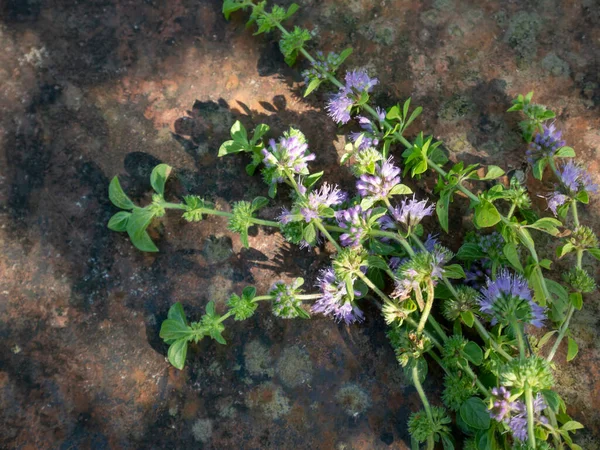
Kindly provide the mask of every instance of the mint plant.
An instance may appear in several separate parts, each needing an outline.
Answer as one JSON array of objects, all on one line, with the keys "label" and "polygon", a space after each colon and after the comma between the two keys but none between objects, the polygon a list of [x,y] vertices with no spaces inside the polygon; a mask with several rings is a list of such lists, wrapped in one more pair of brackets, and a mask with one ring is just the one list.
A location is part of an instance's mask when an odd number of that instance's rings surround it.
[{"label": "mint plant", "polygon": [[[282,25],[298,8],[273,6],[268,13],[266,1],[224,0],[223,11],[226,18],[238,10],[250,11],[249,25],[256,24],[257,34],[278,30],[282,33],[280,48],[290,66],[301,55],[313,65],[305,72],[306,96],[327,82],[336,88],[327,105],[328,116],[341,125],[356,119],[360,129],[351,135],[341,162],[357,179],[355,192],[347,193],[321,179],[324,172],[310,171],[317,159],[301,130],[291,128],[276,140],[263,141],[270,128],[260,124],[251,134],[237,121],[230,130],[232,139],[221,145],[219,156],[247,152],[251,158],[246,170],[252,176],[260,166],[271,199],[284,187],[292,201],[274,220],[259,219],[254,214],[270,202],[265,196],[233,203],[231,212],[220,211],[199,196],[187,196],[179,203],[165,201],[165,183],[172,169],[162,163],[153,170],[150,181],[155,192],[150,205],[138,207],[126,196],[115,176],[109,188],[109,198],[121,210],[109,221],[109,229],[127,232],[133,244],[142,251],[158,251],[147,232],[153,218],[163,216],[168,208],[182,210],[184,219],[193,223],[210,214],[228,218],[229,229],[240,234],[243,245],[248,246],[248,228],[258,225],[277,228],[288,241],[301,247],[315,247],[327,241],[334,247],[330,265],[321,269],[314,292],[304,292],[301,277],[289,284],[277,280],[268,292],[258,296],[253,286],[231,295],[225,313],[219,316],[212,301],[199,321],[189,323],[181,304],[173,304],[159,334],[169,347],[168,359],[176,368],[183,369],[189,344],[209,337],[225,345],[225,320],[245,321],[255,313],[261,301],[269,301],[274,315],[283,319],[310,318],[312,314],[322,314],[349,325],[364,321],[363,302],[374,301],[379,305],[399,364],[418,392],[424,409],[413,413],[408,422],[413,448],[433,449],[438,442],[445,449],[580,449],[571,434],[584,426],[568,416],[565,402],[554,389],[553,361],[563,340],[567,337],[567,362],[577,356],[578,344],[568,331],[574,312],[584,307],[584,295],[596,290],[595,282],[582,266],[583,257],[600,258],[598,240],[592,229],[580,223],[578,211],[598,189],[589,174],[573,160],[576,151],[566,145],[553,119],[556,115],[544,106],[532,103],[533,93],[518,96],[509,110],[525,115],[520,125],[535,178],[554,177],[554,191],[546,195],[548,211],[533,211],[530,192],[522,180],[514,177],[507,181],[501,167],[449,163],[439,142],[420,131],[411,143],[404,135],[423,108],[412,109],[410,100],[386,108],[370,105],[370,95],[379,83],[362,70],[347,71],[343,83],[334,76],[351,51],[314,58],[303,48],[311,33],[297,26],[290,32]],[[425,235],[421,222],[436,214],[441,231],[450,231],[449,214],[451,203],[468,199],[476,231],[468,233],[455,254],[434,235]],[[539,255],[535,239],[542,232],[560,241],[555,258],[575,258],[575,266],[556,282],[552,260]],[[441,404],[432,406],[422,386],[430,364],[438,364],[445,374]],[[432,170],[437,173],[436,201],[415,196],[418,178]],[[451,423],[464,434],[464,441],[457,444]]]}]

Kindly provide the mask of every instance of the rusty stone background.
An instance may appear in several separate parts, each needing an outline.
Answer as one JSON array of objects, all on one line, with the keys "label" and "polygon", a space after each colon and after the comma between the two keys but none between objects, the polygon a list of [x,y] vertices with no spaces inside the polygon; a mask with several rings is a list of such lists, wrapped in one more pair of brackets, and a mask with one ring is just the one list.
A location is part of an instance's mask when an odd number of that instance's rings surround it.
[{"label": "rusty stone background", "polygon": [[[327,180],[352,188],[353,179],[337,162],[350,126],[339,130],[324,112],[326,90],[303,100],[301,71],[307,64],[287,68],[278,49],[277,36],[252,36],[239,13],[226,23],[218,0],[0,0],[0,448],[13,449],[405,449],[411,446],[405,422],[420,400],[405,380],[385,336],[385,325],[376,308],[363,300],[368,319],[360,326],[342,326],[319,316],[310,321],[275,319],[264,305],[245,323],[227,323],[227,347],[206,340],[190,350],[185,371],[170,368],[158,331],[170,305],[179,300],[193,320],[211,299],[222,312],[229,295],[252,283],[263,293],[274,280],[304,276],[309,287],[328,258],[328,248],[300,252],[270,230],[257,229],[250,238],[252,249],[245,250],[219,217],[191,225],[171,213],[152,226],[160,254],[137,252],[123,234],[110,232],[105,225],[116,210],[107,199],[107,184],[115,174],[135,201],[149,201],[149,171],[159,162],[169,163],[176,171],[167,188],[170,199],[189,193],[204,195],[228,210],[230,202],[266,194],[259,177],[246,176],[244,156],[216,159],[217,150],[236,118],[248,127],[267,122],[274,138],[291,124],[304,131]],[[301,8],[292,21],[313,31],[312,49],[339,50],[351,45],[355,50],[346,66],[364,68],[381,79],[373,100],[385,107],[410,96],[425,112],[408,134],[423,130],[444,141],[452,160],[496,164],[510,170],[523,170],[525,148],[517,129],[518,115],[505,113],[514,95],[535,89],[536,99],[557,111],[557,123],[595,179],[600,183],[600,3],[596,0],[297,0]],[[584,449],[600,449],[600,383],[599,296],[587,295],[584,310],[575,315],[572,331],[581,348],[578,358],[566,366],[564,347],[557,357],[558,390],[566,397],[571,413],[588,427],[576,436]],[[450,235],[442,237],[452,248],[472,223],[463,198],[454,203]],[[441,374],[433,365],[425,386],[433,403],[439,404]],[[599,202],[593,198],[581,218],[598,232]],[[430,195],[436,179],[427,176],[415,186],[421,195]],[[261,214],[273,218],[286,200],[285,192]],[[551,256],[556,243],[536,234],[543,256]],[[538,195],[550,190],[551,183],[529,183]],[[584,264],[599,280],[600,268],[586,257]],[[557,263],[556,275],[573,262]],[[543,211],[546,201],[533,197]]]}]

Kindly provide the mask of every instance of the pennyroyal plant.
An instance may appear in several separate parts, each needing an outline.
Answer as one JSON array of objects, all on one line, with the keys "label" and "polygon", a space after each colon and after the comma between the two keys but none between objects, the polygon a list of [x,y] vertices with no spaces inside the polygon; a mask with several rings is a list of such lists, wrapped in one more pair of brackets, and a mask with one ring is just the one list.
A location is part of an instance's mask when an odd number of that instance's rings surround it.
[{"label": "pennyroyal plant", "polygon": [[[312,66],[304,71],[307,96],[327,82],[335,87],[325,109],[333,120],[341,125],[356,120],[359,129],[351,134],[341,161],[357,179],[355,192],[344,192],[337,186],[321,181],[323,172],[310,172],[317,159],[302,131],[292,128],[277,139],[264,140],[269,128],[261,123],[250,135],[239,121],[232,126],[231,139],[222,144],[218,156],[247,152],[251,158],[246,170],[251,176],[259,167],[272,199],[281,187],[289,188],[291,203],[273,220],[258,219],[255,214],[270,201],[264,197],[234,202],[230,213],[217,209],[202,197],[188,196],[180,203],[165,201],[165,184],[172,168],[162,163],[153,170],[150,181],[155,193],[149,206],[138,207],[124,193],[116,176],[110,184],[109,199],[122,210],[110,219],[109,228],[128,233],[133,244],[142,251],[158,251],[147,232],[153,218],[163,216],[168,208],[182,210],[185,221],[196,222],[211,214],[228,218],[229,229],[240,234],[243,245],[249,246],[248,229],[255,225],[277,228],[290,243],[309,248],[329,242],[335,250],[330,264],[321,269],[313,290],[300,278],[289,284],[277,280],[265,295],[257,295],[254,286],[232,295],[222,316],[211,301],[199,322],[189,322],[181,304],[173,304],[159,334],[169,346],[168,359],[176,368],[183,369],[189,344],[208,336],[223,345],[226,319],[246,320],[256,312],[260,301],[270,302],[273,314],[284,319],[307,318],[318,313],[350,326],[364,321],[363,303],[374,300],[380,307],[395,356],[420,396],[424,408],[412,414],[407,425],[415,448],[433,449],[438,442],[445,448],[508,449],[580,449],[570,434],[583,426],[567,416],[565,403],[553,389],[553,361],[562,342],[567,336],[567,362],[577,356],[577,343],[569,333],[569,323],[575,311],[583,308],[583,296],[596,288],[594,280],[581,265],[585,254],[600,260],[600,251],[594,231],[579,222],[578,208],[598,190],[591,176],[573,160],[576,151],[565,145],[551,110],[531,102],[534,94],[518,95],[509,111],[520,111],[525,117],[520,126],[527,146],[526,155],[534,176],[540,180],[550,172],[554,179],[554,191],[545,195],[549,211],[533,211],[528,185],[514,177],[508,180],[500,167],[455,163],[445,170],[448,161],[440,142],[419,132],[410,143],[404,134],[423,108],[410,109],[410,99],[392,107],[370,106],[370,95],[378,86],[378,80],[362,70],[347,71],[342,84],[335,75],[352,50],[312,57],[303,46],[313,35],[297,26],[290,32],[282,25],[299,7],[267,7],[266,1],[224,0],[223,9],[226,19],[237,10],[250,11],[249,25],[256,24],[258,33],[281,31],[280,48],[290,66],[302,55]],[[442,244],[443,236],[424,236],[422,222],[435,215],[442,231],[450,232],[449,205],[467,198],[476,231],[469,232],[455,254]],[[564,284],[555,280],[550,259],[540,257],[536,244],[540,232],[560,240],[556,258],[575,257],[575,267],[563,275]],[[430,363],[438,364],[445,374],[442,405],[431,405],[422,386]],[[436,199],[423,198],[404,182],[410,177],[416,190],[418,179],[432,170],[437,173]],[[465,436],[464,443],[456,443],[451,420]],[[541,336],[533,333],[544,326],[550,330]],[[553,340],[550,351],[542,351]]]}]

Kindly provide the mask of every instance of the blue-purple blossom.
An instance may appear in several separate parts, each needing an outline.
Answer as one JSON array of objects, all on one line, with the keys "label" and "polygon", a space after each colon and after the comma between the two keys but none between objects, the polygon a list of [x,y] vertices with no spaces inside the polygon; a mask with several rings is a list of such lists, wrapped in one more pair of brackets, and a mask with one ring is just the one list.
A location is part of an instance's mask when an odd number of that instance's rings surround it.
[{"label": "blue-purple blossom", "polygon": [[474,261],[470,263],[469,269],[465,271],[465,284],[476,289],[480,289],[481,287],[492,274],[491,268],[492,264],[490,259],[485,258],[479,261]]},{"label": "blue-purple blossom", "polygon": [[283,171],[289,171],[295,174],[308,174],[308,162],[315,159],[315,155],[308,151],[308,145],[296,136],[281,137],[277,144],[272,138],[269,142],[269,147],[265,147],[262,151],[264,157],[263,162],[267,168],[279,169],[278,173],[271,180],[281,182],[285,179]]},{"label": "blue-purple blossom", "polygon": [[[364,321],[364,314],[349,298],[345,282],[337,278],[332,267],[321,270],[320,275],[317,280],[317,286],[320,288],[322,295],[314,304],[311,308],[312,312],[319,313],[330,316],[338,322],[343,321],[347,324]],[[355,295],[359,295],[359,291],[355,291]]]},{"label": "blue-purple blossom", "polygon": [[372,88],[379,82],[376,78],[370,78],[365,71],[354,71],[346,73],[345,82],[345,86],[341,87],[338,93],[334,95],[328,102],[327,109],[330,116],[337,122],[341,124],[347,123],[351,118],[350,112],[358,97],[364,92],[371,92]]},{"label": "blue-purple blossom", "polygon": [[545,319],[545,308],[538,305],[533,301],[531,291],[525,279],[519,275],[515,274],[511,274],[506,270],[501,270],[495,280],[488,278],[486,287],[481,290],[481,295],[479,300],[480,310],[484,313],[489,314],[492,318],[491,323],[494,325],[499,322],[508,324],[512,318],[522,322],[529,323],[538,328],[542,326]]},{"label": "blue-purple blossom", "polygon": [[549,126],[543,125],[543,132],[536,135],[534,139],[530,144],[526,154],[528,162],[532,164],[545,157],[550,157],[554,155],[558,149],[565,145],[565,141],[561,139],[562,137],[562,131],[556,130],[555,124],[550,124]]},{"label": "blue-purple blossom", "polygon": [[307,223],[314,219],[318,218],[322,209],[341,204],[343,202],[347,199],[347,194],[339,189],[336,185],[332,186],[326,182],[324,182],[320,189],[309,193],[307,199],[306,204],[301,207],[300,212]]},{"label": "blue-purple blossom", "polygon": [[391,190],[401,182],[400,169],[393,164],[393,160],[391,157],[387,160],[376,164],[374,175],[366,174],[361,175],[356,185],[358,192],[362,197],[370,197],[376,200],[382,200],[388,198]]},{"label": "blue-purple blossom", "polygon": [[346,247],[357,247],[368,235],[369,228],[368,223],[368,218],[370,210],[364,212],[359,204],[346,210],[337,211],[335,216],[338,222],[338,226],[344,229],[344,233],[340,235],[340,243]]},{"label": "blue-purple blossom", "polygon": [[[492,405],[489,411],[490,417],[497,421],[505,423],[509,427],[514,438],[520,441],[526,441],[528,437],[527,422],[527,409],[525,403],[520,400],[510,402],[511,392],[503,386],[501,387],[492,389]],[[534,420],[543,424],[547,424],[549,420],[540,413],[547,407],[541,394],[539,392],[533,400]]]},{"label": "blue-purple blossom", "polygon": [[283,207],[282,210],[281,214],[277,217],[277,219],[281,224],[285,225],[290,223],[293,219],[293,215],[287,208]]},{"label": "blue-purple blossom", "polygon": [[[350,138],[355,144],[361,136],[362,138],[358,146],[358,150],[364,150],[371,147],[376,147],[379,143],[379,137],[378,130],[375,126],[373,121],[366,117],[360,115],[355,117],[363,131],[359,132],[350,132]],[[375,107],[379,122],[385,120],[386,113],[381,107]]]},{"label": "blue-purple blossom", "polygon": [[548,208],[552,211],[555,216],[558,214],[558,208],[571,199],[567,196],[557,191],[554,191],[546,197],[548,205]]},{"label": "blue-purple blossom", "polygon": [[[414,195],[412,199],[404,199],[399,206],[392,209],[391,213],[393,218],[396,223],[401,223],[410,229],[419,224],[424,217],[429,216],[433,213],[434,208],[433,204],[428,205],[428,201],[426,200],[417,201]],[[390,223],[385,221],[386,223],[385,227],[390,227]]]},{"label": "blue-purple blossom", "polygon": [[594,183],[590,175],[584,169],[573,162],[571,160],[563,166],[562,171],[559,172],[559,176],[564,186],[573,194],[575,194],[583,190],[588,192],[595,193],[598,191],[598,185]]}]

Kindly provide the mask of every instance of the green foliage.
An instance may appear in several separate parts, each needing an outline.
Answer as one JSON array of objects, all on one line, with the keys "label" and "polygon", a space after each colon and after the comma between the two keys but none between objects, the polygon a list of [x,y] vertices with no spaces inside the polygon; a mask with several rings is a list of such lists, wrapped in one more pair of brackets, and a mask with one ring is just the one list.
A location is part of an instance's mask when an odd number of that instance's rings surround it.
[{"label": "green foliage", "polygon": [[305,29],[296,26],[293,31],[283,36],[279,43],[280,49],[284,57],[286,63],[291,66],[295,63],[299,52],[303,47],[305,42],[311,39],[310,33]]},{"label": "green foliage", "polygon": [[449,449],[448,445],[452,443],[449,424],[452,422],[448,416],[445,409],[440,407],[431,407],[431,413],[432,417],[430,421],[424,409],[420,411],[411,414],[408,423],[409,431],[412,437],[420,443],[425,442],[431,435],[435,442],[443,441],[444,448]]},{"label": "green foliage", "polygon": [[233,208],[232,215],[229,221],[228,229],[239,234],[243,245],[247,248],[249,247],[248,236],[248,228],[253,225],[252,219],[255,212],[268,204],[268,199],[261,197],[256,197],[252,203],[244,201],[234,203]]},{"label": "green foliage", "polygon": [[555,113],[549,110],[544,106],[531,103],[533,96],[533,91],[524,96],[519,94],[517,98],[512,101],[513,105],[508,110],[509,112],[518,111],[522,111],[528,119],[519,123],[524,138],[527,142],[531,142],[535,133],[543,131],[542,126],[545,121],[555,118]]},{"label": "green foliage", "polygon": [[469,426],[475,429],[482,430],[487,430],[490,426],[491,423],[490,416],[488,409],[484,402],[478,397],[471,397],[462,404],[460,408],[460,415],[463,421]]},{"label": "green foliage", "polygon": [[431,136],[425,138],[421,131],[410,149],[405,150],[402,154],[405,166],[404,169],[404,175],[410,172],[412,177],[417,177],[425,172],[428,168],[428,160],[432,160],[435,164],[444,164],[447,160],[445,156],[439,148],[441,141],[433,142],[433,137]]},{"label": "green foliage", "polygon": [[233,314],[236,321],[240,321],[245,320],[252,316],[259,305],[253,300],[256,295],[256,289],[250,285],[242,291],[242,295],[232,294],[229,299],[228,302],[229,311]]}]

